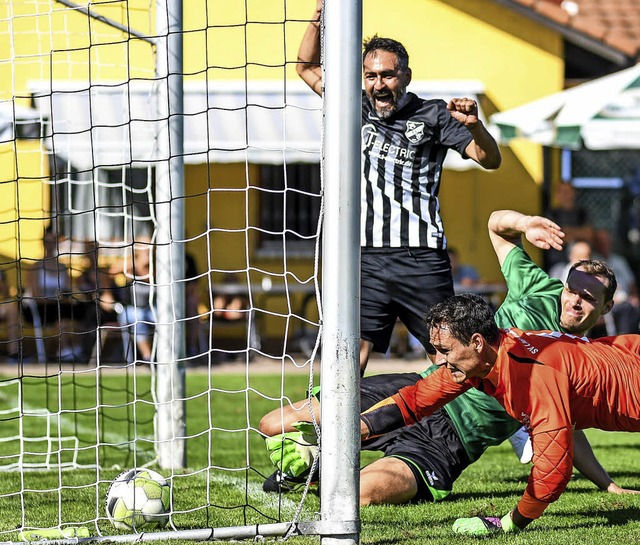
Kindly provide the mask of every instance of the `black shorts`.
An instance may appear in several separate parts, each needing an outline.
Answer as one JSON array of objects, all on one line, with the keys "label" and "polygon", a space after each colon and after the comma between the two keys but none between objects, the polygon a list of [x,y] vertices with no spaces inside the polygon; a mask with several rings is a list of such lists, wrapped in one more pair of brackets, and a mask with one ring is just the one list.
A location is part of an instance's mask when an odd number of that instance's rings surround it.
[{"label": "black shorts", "polygon": [[[464,469],[471,464],[457,432],[445,411],[441,408],[432,415],[411,426],[405,427],[369,441],[362,442],[362,450],[379,450],[384,452],[385,456],[392,456],[405,462],[414,474],[418,487],[414,501],[439,501],[450,493],[454,483]],[[398,373],[369,376],[361,379],[361,410],[365,411],[376,403],[398,392],[402,387],[413,384],[422,377],[416,373]]]},{"label": "black shorts", "polygon": [[446,299],[454,294],[449,258],[446,250],[423,248],[362,248],[361,259],[361,338],[372,342],[374,351],[383,353],[388,350],[391,336],[397,320],[400,319],[407,328],[430,353],[436,353],[429,344],[424,319],[429,308],[436,303]]}]

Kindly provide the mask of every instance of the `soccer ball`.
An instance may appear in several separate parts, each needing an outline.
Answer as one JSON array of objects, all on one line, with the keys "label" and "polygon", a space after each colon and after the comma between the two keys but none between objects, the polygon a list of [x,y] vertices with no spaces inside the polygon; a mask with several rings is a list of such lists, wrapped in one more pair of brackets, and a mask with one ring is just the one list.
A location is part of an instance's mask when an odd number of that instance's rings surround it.
[{"label": "soccer ball", "polygon": [[117,529],[139,531],[143,529],[155,529],[164,527],[168,521],[170,508],[170,499],[171,491],[170,486],[165,478],[157,472],[147,469],[130,469],[119,474],[109,486],[106,496],[106,513],[108,518]]}]

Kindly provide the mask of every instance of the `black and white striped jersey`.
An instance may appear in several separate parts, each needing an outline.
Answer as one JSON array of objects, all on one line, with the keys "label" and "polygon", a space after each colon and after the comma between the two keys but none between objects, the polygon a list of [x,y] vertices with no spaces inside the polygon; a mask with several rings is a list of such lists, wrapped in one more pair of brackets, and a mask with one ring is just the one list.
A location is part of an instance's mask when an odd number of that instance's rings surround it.
[{"label": "black and white striped jersey", "polygon": [[443,163],[448,149],[452,148],[462,154],[473,137],[466,127],[451,117],[443,100],[424,100],[411,93],[407,94],[408,101],[388,119],[380,119],[363,91],[362,142],[363,159],[361,230],[361,245],[367,247],[424,247],[443,249],[446,245],[438,197]]}]

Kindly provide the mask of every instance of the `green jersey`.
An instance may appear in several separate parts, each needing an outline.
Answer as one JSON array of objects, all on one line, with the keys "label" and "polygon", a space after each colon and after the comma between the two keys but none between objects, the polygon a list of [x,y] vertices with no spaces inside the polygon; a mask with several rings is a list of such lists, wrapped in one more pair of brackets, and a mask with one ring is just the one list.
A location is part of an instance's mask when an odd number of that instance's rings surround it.
[{"label": "green jersey", "polygon": [[[502,267],[502,271],[508,290],[505,300],[495,314],[498,327],[515,327],[532,330],[547,329],[560,331],[559,316],[559,297],[564,285],[561,281],[550,277],[534,263],[522,248],[516,246],[508,255]],[[520,423],[509,416],[494,398],[472,388],[443,407],[456,429],[471,462],[476,461],[488,447],[500,444],[521,427]],[[426,375],[438,368],[434,364],[422,375]]]},{"label": "green jersey", "polygon": [[560,295],[563,289],[563,282],[555,278],[551,278],[533,262],[522,248],[516,247],[508,255],[502,267],[502,271],[508,290],[505,300],[495,314],[495,320],[499,328],[515,327],[525,330],[537,330],[546,329],[556,331],[562,331],[560,323]]}]

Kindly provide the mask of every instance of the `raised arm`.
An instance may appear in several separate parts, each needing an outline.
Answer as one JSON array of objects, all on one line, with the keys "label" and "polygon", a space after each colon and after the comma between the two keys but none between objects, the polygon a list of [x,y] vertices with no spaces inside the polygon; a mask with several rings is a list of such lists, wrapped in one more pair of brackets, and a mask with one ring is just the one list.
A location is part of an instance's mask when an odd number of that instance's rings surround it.
[{"label": "raised arm", "polygon": [[558,225],[549,219],[539,216],[530,216],[511,210],[500,210],[492,212],[488,222],[489,236],[501,266],[513,247],[520,244],[523,233],[527,240],[535,246],[542,249],[553,248],[557,250],[562,250],[564,234]]},{"label": "raised arm", "polygon": [[493,137],[488,131],[478,116],[478,107],[476,101],[468,98],[453,98],[446,104],[451,116],[466,126],[474,138],[467,146],[465,150],[466,155],[471,158],[483,167],[487,169],[497,169],[501,163],[501,156],[498,145]]},{"label": "raised arm", "polygon": [[296,71],[301,78],[313,91],[322,97],[322,72],[320,63],[321,51],[321,37],[320,24],[322,13],[322,6],[323,0],[317,0],[316,9],[302,39],[298,52],[298,63],[296,67]]}]

